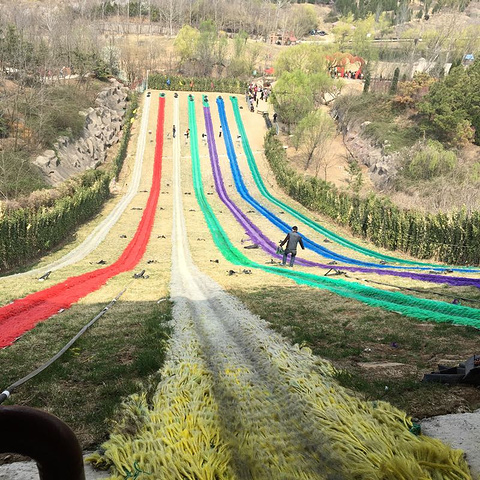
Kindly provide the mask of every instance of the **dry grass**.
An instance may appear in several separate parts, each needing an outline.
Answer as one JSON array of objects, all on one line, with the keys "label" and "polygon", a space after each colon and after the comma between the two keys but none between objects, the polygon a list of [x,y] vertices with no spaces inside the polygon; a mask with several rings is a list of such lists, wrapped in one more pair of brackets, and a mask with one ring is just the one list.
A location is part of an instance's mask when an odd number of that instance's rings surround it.
[{"label": "dry grass", "polygon": [[[110,44],[112,37],[115,45],[119,48],[122,53],[122,61],[127,65],[132,62],[142,69],[161,72],[176,74],[178,71],[178,58],[174,49],[174,45],[175,37],[160,35],[130,34],[132,35],[117,35],[113,36],[109,35],[103,40]],[[249,39],[248,43],[250,47],[259,49],[259,54],[255,66],[256,71],[263,71],[264,68],[272,67],[278,55],[284,49],[290,47],[280,46]],[[227,55],[232,55],[234,47],[232,38],[227,40]]]},{"label": "dry grass", "polygon": [[[75,432],[83,448],[93,448],[106,439],[107,423],[123,398],[136,391],[154,388],[158,380],[158,371],[163,363],[169,331],[170,303],[140,302],[122,300],[103,317],[60,359],[36,377],[14,391],[9,403],[44,409],[64,420]],[[0,352],[0,361],[2,368],[0,375],[0,384],[5,388],[42,364],[57,352],[81,327],[103,309],[104,303],[79,304],[39,325],[22,337],[22,341]],[[27,349],[30,355],[24,355]]]}]

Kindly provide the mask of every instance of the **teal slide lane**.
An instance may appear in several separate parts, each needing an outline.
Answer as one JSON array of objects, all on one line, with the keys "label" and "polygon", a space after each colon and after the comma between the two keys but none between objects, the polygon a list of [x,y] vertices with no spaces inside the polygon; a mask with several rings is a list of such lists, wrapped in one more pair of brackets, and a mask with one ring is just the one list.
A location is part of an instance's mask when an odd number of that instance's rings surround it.
[{"label": "teal slide lane", "polygon": [[230,96],[230,100],[232,105],[237,126],[250,170],[255,183],[262,196],[277,206],[281,208],[317,232],[341,245],[351,249],[359,253],[391,263],[401,263],[406,265],[403,267],[396,265],[389,265],[390,268],[408,268],[409,265],[416,269],[428,269],[443,270],[448,269],[461,272],[479,272],[479,269],[459,268],[435,264],[402,259],[392,256],[383,254],[356,244],[327,229],[290,206],[274,197],[266,188],[255,161],[254,156],[250,147],[239,109],[238,100],[235,96]]},{"label": "teal slide lane", "polygon": [[206,197],[203,187],[198,146],[198,134],[196,120],[194,96],[190,95],[188,105],[193,182],[196,197],[212,236],[215,244],[225,259],[236,265],[258,269],[293,280],[297,283],[317,288],[325,289],[344,297],[351,298],[369,305],[392,311],[418,319],[474,326],[480,329],[480,310],[453,304],[419,298],[399,293],[382,290],[352,282],[302,272],[284,268],[258,264],[245,257],[231,242],[215,215]]}]

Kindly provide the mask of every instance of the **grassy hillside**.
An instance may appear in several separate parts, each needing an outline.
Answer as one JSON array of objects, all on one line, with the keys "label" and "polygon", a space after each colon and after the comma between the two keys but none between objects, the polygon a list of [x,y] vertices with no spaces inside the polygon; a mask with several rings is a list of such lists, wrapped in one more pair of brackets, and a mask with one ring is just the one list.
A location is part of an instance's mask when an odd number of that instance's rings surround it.
[{"label": "grassy hillside", "polygon": [[2,102],[0,109],[0,117],[3,123],[0,159],[3,166],[0,178],[0,199],[10,200],[27,195],[34,191],[47,186],[37,168],[29,162],[46,149],[51,149],[58,137],[65,136],[74,139],[81,135],[85,119],[79,112],[95,105],[96,95],[107,85],[98,81],[89,81],[87,85],[76,80],[54,84],[41,85],[24,88],[13,80],[4,79],[0,83]]}]

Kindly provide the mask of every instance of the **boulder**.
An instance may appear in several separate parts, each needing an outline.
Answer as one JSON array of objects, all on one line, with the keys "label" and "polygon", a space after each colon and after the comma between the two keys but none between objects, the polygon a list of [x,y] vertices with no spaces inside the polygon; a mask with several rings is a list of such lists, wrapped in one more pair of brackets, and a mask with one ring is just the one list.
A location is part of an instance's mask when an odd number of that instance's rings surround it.
[{"label": "boulder", "polygon": [[112,81],[111,85],[98,94],[95,102],[96,108],[91,107],[80,112],[85,118],[85,126],[81,137],[73,142],[66,136],[59,137],[55,145],[56,153],[52,150],[45,151],[34,162],[44,173],[48,182],[54,184],[64,181],[70,176],[88,168],[95,168],[106,160],[107,149],[119,141],[128,95],[128,89],[116,81]]},{"label": "boulder", "polygon": [[56,166],[57,161],[57,157],[55,151],[51,150],[45,150],[43,154],[39,156],[35,159],[34,164],[36,165],[46,172],[49,171]]}]

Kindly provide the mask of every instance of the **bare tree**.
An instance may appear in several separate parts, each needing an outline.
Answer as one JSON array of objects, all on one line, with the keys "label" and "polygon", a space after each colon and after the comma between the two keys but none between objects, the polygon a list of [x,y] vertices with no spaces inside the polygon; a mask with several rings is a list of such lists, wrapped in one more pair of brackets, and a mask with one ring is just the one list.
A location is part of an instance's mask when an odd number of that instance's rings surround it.
[{"label": "bare tree", "polygon": [[333,141],[333,137],[325,140],[325,142],[321,149],[319,149],[316,156],[314,160],[315,176],[318,177],[320,170],[323,170],[324,180],[327,181],[327,176],[329,168],[335,163],[333,156],[329,152],[331,145]]},{"label": "bare tree", "polygon": [[306,170],[313,166],[315,170],[315,174],[317,177],[321,167],[324,171],[326,180],[327,168],[329,164],[328,148],[333,138],[335,131],[335,124],[332,118],[327,114],[320,110],[315,110],[306,115],[299,123],[296,129],[294,137],[295,146],[302,151],[304,158],[304,166]]},{"label": "bare tree", "polygon": [[182,21],[182,17],[183,11],[182,4],[175,0],[162,0],[159,4],[159,14],[161,19],[165,25],[168,31],[170,36],[174,35],[181,25]]}]

